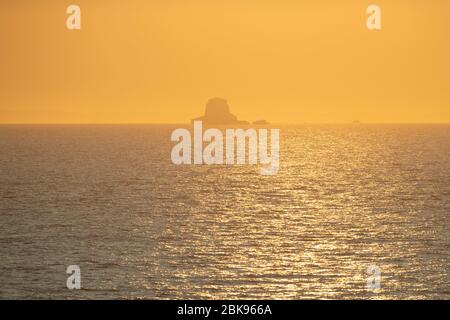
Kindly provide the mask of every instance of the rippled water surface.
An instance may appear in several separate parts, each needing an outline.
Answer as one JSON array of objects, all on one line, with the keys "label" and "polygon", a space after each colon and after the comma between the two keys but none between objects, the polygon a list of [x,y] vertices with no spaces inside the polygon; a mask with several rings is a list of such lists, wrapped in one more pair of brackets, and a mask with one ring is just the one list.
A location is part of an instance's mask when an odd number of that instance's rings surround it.
[{"label": "rippled water surface", "polygon": [[[256,166],[175,166],[170,161],[172,126],[106,126],[0,126],[0,298],[146,298],[157,299],[180,298],[263,298],[286,299],[323,298],[450,298],[450,125],[342,125],[281,127],[281,167],[277,176],[261,176]],[[80,265],[82,277],[82,290],[66,289],[67,265]],[[381,290],[366,290],[367,269],[371,264],[381,268]]]}]

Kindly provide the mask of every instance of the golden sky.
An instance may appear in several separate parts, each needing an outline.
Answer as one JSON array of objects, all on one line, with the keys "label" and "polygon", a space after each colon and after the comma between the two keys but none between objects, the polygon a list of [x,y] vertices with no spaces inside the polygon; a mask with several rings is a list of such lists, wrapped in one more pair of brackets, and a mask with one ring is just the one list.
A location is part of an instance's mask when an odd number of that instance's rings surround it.
[{"label": "golden sky", "polygon": [[[188,122],[191,118],[201,115],[208,99],[217,96],[227,99],[233,112],[241,119],[252,121],[262,118],[279,123],[329,122],[450,122],[450,0],[340,0],[146,0],[81,0],[65,1],[43,0],[0,1],[0,123],[159,123]],[[73,3],[81,7],[82,30],[77,31],[66,30],[66,7]],[[369,31],[366,26],[368,4],[378,4],[382,11],[382,31]]]}]

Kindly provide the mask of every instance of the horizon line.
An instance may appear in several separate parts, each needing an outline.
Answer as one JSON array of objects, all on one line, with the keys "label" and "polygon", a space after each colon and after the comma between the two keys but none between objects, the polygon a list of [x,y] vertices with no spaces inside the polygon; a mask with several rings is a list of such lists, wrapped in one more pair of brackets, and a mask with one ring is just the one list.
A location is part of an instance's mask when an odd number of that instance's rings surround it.
[{"label": "horizon line", "polygon": [[[0,126],[13,125],[191,125],[191,122],[9,122],[1,123],[0,121]],[[300,122],[296,123],[288,122],[277,122],[269,123],[265,126],[286,125],[356,125],[354,126],[361,125],[450,125],[450,121],[448,122]],[[254,124],[251,123],[247,124],[242,124],[243,127],[247,126],[251,126]],[[226,126],[226,124],[221,125],[217,124],[214,126]],[[253,125],[260,127],[265,125]]]}]

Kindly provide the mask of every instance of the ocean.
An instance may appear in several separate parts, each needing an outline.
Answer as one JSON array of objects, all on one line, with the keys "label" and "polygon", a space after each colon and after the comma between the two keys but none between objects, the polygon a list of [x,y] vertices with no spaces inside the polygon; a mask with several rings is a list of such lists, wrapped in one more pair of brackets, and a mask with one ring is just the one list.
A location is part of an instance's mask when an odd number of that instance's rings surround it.
[{"label": "ocean", "polygon": [[[0,125],[0,298],[5,299],[439,299],[450,299],[450,125],[355,125],[305,125],[280,127],[280,167],[277,175],[263,176],[256,165],[174,165],[171,161],[171,131],[180,126],[159,125]],[[81,271],[81,290],[69,290],[66,285],[69,265],[78,265]],[[379,288],[367,288],[371,265],[380,270]]]}]

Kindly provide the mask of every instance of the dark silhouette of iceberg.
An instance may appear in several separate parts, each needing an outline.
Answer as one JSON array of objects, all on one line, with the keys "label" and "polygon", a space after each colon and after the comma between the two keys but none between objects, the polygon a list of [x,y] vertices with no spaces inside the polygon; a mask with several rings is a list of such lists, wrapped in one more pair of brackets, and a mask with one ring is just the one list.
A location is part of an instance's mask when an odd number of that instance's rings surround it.
[{"label": "dark silhouette of iceberg", "polygon": [[250,124],[246,121],[242,121],[238,120],[236,116],[230,112],[228,104],[226,100],[221,98],[213,98],[208,101],[206,105],[205,114],[202,116],[191,120],[191,122],[198,121],[202,121],[206,125],[245,125]]}]

